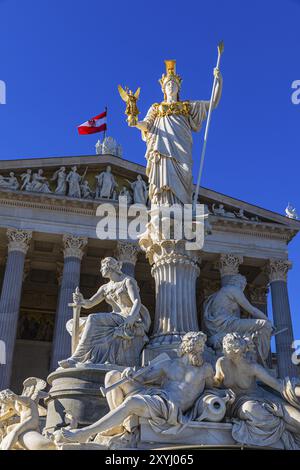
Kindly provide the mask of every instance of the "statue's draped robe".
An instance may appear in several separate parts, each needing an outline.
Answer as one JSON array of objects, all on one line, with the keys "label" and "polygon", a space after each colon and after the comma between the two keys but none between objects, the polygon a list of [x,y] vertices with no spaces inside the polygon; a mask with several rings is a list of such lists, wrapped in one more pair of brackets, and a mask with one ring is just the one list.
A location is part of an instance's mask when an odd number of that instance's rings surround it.
[{"label": "statue's draped robe", "polygon": [[[239,443],[263,447],[264,446],[273,446],[279,443],[287,450],[300,450],[300,423],[296,424],[294,419],[294,429],[292,430],[291,424],[285,405],[290,405],[300,411],[300,398],[296,396],[295,389],[300,386],[300,380],[296,378],[287,378],[283,380],[283,386],[282,397],[275,395],[258,386],[256,391],[250,392],[246,392],[237,398],[229,410],[229,413],[233,419],[232,437]],[[287,422],[289,425],[287,429]]]},{"label": "statue's draped robe", "polygon": [[101,197],[110,198],[114,189],[115,185],[115,181],[113,176],[111,173],[107,172],[103,172],[100,176],[99,181],[100,192],[99,196]]},{"label": "statue's draped robe", "polygon": [[147,131],[142,133],[147,145],[146,157],[147,161],[147,167],[146,171],[149,181],[149,197],[152,203],[157,204],[172,204],[177,203],[186,204],[190,204],[192,200],[193,185],[192,180],[192,131],[199,131],[203,122],[206,117],[209,103],[206,101],[189,101],[189,114],[180,114],[172,113],[161,116],[159,112],[159,105],[155,104],[151,106],[144,120],[147,125]]},{"label": "statue's draped robe", "polygon": [[147,191],[145,183],[142,181],[138,181],[138,180],[133,183],[132,182],[133,195],[134,203],[141,204],[146,204],[147,200]]},{"label": "statue's draped robe", "polygon": [[[241,318],[240,309],[233,296],[230,289],[225,286],[215,293],[208,297],[204,305],[204,310],[203,319],[206,332],[208,336],[208,344],[217,350],[221,349],[224,336],[228,333],[236,332],[242,335],[246,334],[257,334],[257,338],[255,338],[255,342],[259,356],[264,360],[267,358],[270,348],[271,326],[266,320],[250,318]],[[236,306],[234,310],[228,308],[228,304],[222,304],[220,297],[223,291],[232,303]]]},{"label": "statue's draped robe", "polygon": [[[81,335],[79,343],[75,351],[72,356],[73,361],[83,364],[87,363],[99,364],[110,363],[125,366],[132,366],[139,365],[141,352],[148,340],[146,333],[149,329],[151,321],[149,313],[145,306],[141,304],[140,313],[133,326],[128,329],[125,320],[131,311],[132,303],[127,291],[126,282],[129,276],[126,276],[122,281],[118,282],[111,281],[104,286],[104,296],[106,301],[112,308],[113,312],[102,312],[91,314],[86,317],[80,317],[80,329]],[[73,321],[72,319],[67,322],[67,329],[71,334],[72,330]],[[135,284],[138,291],[136,279],[130,278]]]},{"label": "statue's draped robe", "polygon": [[81,180],[81,176],[77,173],[73,171],[71,171],[67,176],[66,180],[69,184],[68,196],[72,197],[76,197],[80,198],[81,196],[80,184]]}]

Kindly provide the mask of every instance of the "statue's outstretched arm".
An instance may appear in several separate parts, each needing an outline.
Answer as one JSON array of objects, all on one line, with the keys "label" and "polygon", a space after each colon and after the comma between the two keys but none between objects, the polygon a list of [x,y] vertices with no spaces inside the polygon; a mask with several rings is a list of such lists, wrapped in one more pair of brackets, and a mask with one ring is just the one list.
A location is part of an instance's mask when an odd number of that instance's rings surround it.
[{"label": "statue's outstretched arm", "polygon": [[222,363],[224,359],[223,357],[222,357],[218,359],[216,363],[216,372],[213,381],[215,387],[220,387],[223,383],[224,378],[224,374],[222,368]]},{"label": "statue's outstretched arm", "polygon": [[0,423],[3,422],[4,422],[17,414],[14,408],[9,408],[7,411],[0,415]]},{"label": "statue's outstretched arm", "polygon": [[232,291],[234,294],[235,299],[238,304],[248,313],[253,317],[258,319],[267,320],[268,320],[268,317],[261,311],[255,307],[251,305],[242,291],[234,288]]},{"label": "statue's outstretched arm", "polygon": [[214,71],[214,76],[215,76],[217,80],[215,89],[214,93],[213,102],[213,108],[216,108],[218,105],[220,101],[222,93],[223,85],[223,78],[221,73],[219,69],[215,68]]},{"label": "statue's outstretched arm", "polygon": [[151,366],[153,367],[148,367],[145,369],[145,373],[141,374],[138,378],[138,382],[140,382],[146,384],[152,383],[155,384],[160,384],[162,379],[166,374],[166,370],[171,367],[172,360],[164,361],[164,363],[162,364],[158,364]]},{"label": "statue's outstretched arm", "polygon": [[144,132],[148,130],[148,126],[146,122],[144,121],[139,121],[135,124],[135,128],[136,127],[142,131],[144,131]]},{"label": "statue's outstretched arm", "polygon": [[103,286],[101,286],[97,292],[89,299],[83,299],[82,307],[86,309],[89,309],[97,305],[103,301],[104,299],[104,293]]},{"label": "statue's outstretched arm", "polygon": [[268,373],[265,368],[258,364],[254,364],[254,369],[256,376],[257,379],[270,387],[280,393],[282,392],[282,386],[281,382]]},{"label": "statue's outstretched arm", "polygon": [[137,287],[134,282],[132,282],[129,278],[126,282],[127,291],[131,301],[132,301],[132,308],[130,313],[127,318],[126,322],[132,324],[136,321],[139,316],[140,309],[141,307],[141,301],[139,292]]}]

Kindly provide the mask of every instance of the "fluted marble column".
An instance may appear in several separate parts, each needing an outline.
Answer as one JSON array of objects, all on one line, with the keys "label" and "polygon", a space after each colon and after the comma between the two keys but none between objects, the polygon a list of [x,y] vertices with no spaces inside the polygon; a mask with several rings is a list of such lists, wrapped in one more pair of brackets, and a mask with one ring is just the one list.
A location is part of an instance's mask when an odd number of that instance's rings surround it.
[{"label": "fluted marble column", "polygon": [[138,254],[141,248],[135,243],[130,242],[121,240],[120,239],[117,243],[116,253],[115,254],[117,258],[122,264],[122,271],[130,276],[135,277],[135,267],[137,259]]},{"label": "fluted marble column", "polygon": [[58,306],[56,316],[52,349],[51,370],[58,368],[58,361],[69,357],[71,353],[71,337],[66,329],[66,324],[68,320],[72,318],[72,308],[68,306],[68,303],[72,302],[72,294],[80,283],[80,276],[81,262],[85,247],[87,243],[87,238],[70,235],[67,234],[63,236],[64,254],[64,262],[61,280],[61,285],[59,295]]},{"label": "fluted marble column", "polygon": [[274,323],[278,331],[287,328],[287,330],[275,336],[277,357],[278,375],[282,378],[286,376],[296,376],[299,374],[298,369],[292,362],[292,353],[295,351],[292,349],[293,337],[293,332],[290,308],[288,295],[287,282],[287,275],[288,271],[291,267],[291,263],[287,260],[273,259],[269,262],[268,270],[269,274],[269,280],[271,288],[273,317]]},{"label": "fluted marble column", "polygon": [[0,305],[0,339],[5,341],[6,349],[6,364],[0,366],[0,389],[9,388],[12,369],[12,365],[19,313],[22,289],[24,270],[25,257],[29,247],[30,241],[32,237],[32,232],[27,230],[7,229],[8,247],[8,254],[1,294]]},{"label": "fluted marble column", "polygon": [[156,302],[155,317],[153,331],[149,344],[145,350],[152,350],[149,359],[155,355],[164,351],[176,351],[181,338],[186,332],[199,330],[197,317],[196,298],[196,280],[200,272],[197,262],[199,260],[197,251],[190,252],[185,249],[186,244],[184,240],[163,240],[154,242],[146,250],[146,255],[152,267],[152,274],[155,280],[156,290]]},{"label": "fluted marble column", "polygon": [[230,277],[234,275],[239,274],[239,267],[241,263],[242,265],[243,260],[242,256],[229,253],[220,254],[220,256],[218,262],[217,260],[216,267],[219,269],[221,278],[221,286],[225,286]]},{"label": "fluted marble column", "polygon": [[[251,285],[251,283],[248,287],[249,296],[251,304],[255,307],[259,309],[261,311],[268,317],[267,299],[267,295],[269,291],[268,287],[267,286],[263,286]],[[269,368],[272,368],[272,356],[271,349],[267,358],[266,363]]]}]

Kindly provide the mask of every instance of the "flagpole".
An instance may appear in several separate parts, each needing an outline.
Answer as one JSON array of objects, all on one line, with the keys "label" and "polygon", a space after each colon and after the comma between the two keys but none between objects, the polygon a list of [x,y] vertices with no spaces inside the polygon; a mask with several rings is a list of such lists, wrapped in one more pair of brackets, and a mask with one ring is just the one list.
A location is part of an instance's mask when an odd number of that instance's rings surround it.
[{"label": "flagpole", "polygon": [[[106,126],[107,128],[107,106],[105,106],[106,116]],[[106,136],[106,129],[104,131],[104,135],[103,142],[105,140]]]},{"label": "flagpole", "polygon": [[[214,78],[211,96],[209,106],[208,114],[207,118],[203,144],[200,161],[200,165],[197,182],[196,189],[194,197],[194,205],[196,206],[198,199],[199,192],[201,179],[202,177],[204,161],[206,149],[208,134],[212,111],[213,105],[213,101],[217,80],[216,75]],[[218,45],[218,56],[217,61],[216,68],[219,68],[221,56],[224,49],[224,45],[222,41]]]}]

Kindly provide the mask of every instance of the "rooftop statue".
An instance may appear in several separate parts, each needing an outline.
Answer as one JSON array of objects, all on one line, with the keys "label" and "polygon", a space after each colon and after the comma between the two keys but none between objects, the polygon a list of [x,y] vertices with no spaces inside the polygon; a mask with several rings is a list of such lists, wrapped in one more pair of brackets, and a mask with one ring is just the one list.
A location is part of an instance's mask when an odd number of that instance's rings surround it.
[{"label": "rooftop statue", "polygon": [[143,180],[141,175],[137,175],[137,179],[133,182],[131,182],[127,180],[130,185],[133,192],[133,200],[135,204],[141,204],[146,205],[148,197],[148,191],[146,183]]},{"label": "rooftop statue", "polygon": [[84,181],[87,171],[87,167],[83,175],[79,175],[77,172],[77,166],[72,166],[71,169],[66,178],[66,182],[68,183],[68,195],[69,197],[73,197],[80,198],[81,196],[81,190],[80,185],[82,181]]},{"label": "rooftop statue", "polygon": [[66,195],[67,189],[67,183],[66,179],[67,179],[66,169],[64,166],[60,168],[52,175],[51,181],[57,181],[57,185],[55,190],[55,194],[62,195]]},{"label": "rooftop statue", "polygon": [[94,193],[91,189],[87,180],[84,180],[81,184],[80,186],[81,190],[81,195],[83,199],[93,199],[94,195]]},{"label": "rooftop statue", "polygon": [[289,218],[294,219],[298,219],[298,215],[295,207],[293,207],[289,202],[288,205],[285,210],[286,216]]},{"label": "rooftop statue", "polygon": [[23,190],[30,191],[31,189],[31,183],[32,171],[31,169],[27,169],[26,172],[21,174],[20,177],[21,175],[22,184],[20,189]]},{"label": "rooftop statue", "polygon": [[132,195],[130,190],[125,186],[123,186],[121,190],[119,195],[127,198],[127,204],[132,204]]},{"label": "rooftop statue", "polygon": [[117,142],[113,137],[108,136],[103,139],[102,143],[99,139],[97,142],[95,146],[96,150],[96,154],[101,155],[109,154],[122,158],[123,154],[122,146],[119,144]]},{"label": "rooftop statue", "polygon": [[117,186],[117,184],[113,175],[111,171],[111,166],[107,166],[105,170],[99,174],[95,176],[96,180],[96,199],[101,198],[105,198],[110,199],[113,197],[113,193],[115,189]]},{"label": "rooftop statue", "polygon": [[217,208],[216,204],[212,204],[212,211],[214,215],[226,217],[235,218],[235,214],[233,212],[227,211],[225,209],[223,204],[219,204]]},{"label": "rooftop statue", "polygon": [[51,193],[51,191],[49,187],[49,184],[46,177],[43,176],[43,169],[39,169],[37,173],[33,173],[32,177],[31,188],[30,186],[30,191],[35,192],[47,193]]},{"label": "rooftop statue", "polygon": [[[179,97],[182,79],[176,72],[176,60],[166,60],[166,72],[159,81],[165,99],[160,103],[156,103],[151,106],[146,116],[142,121],[138,121],[136,109],[133,110],[132,119],[128,119],[128,125],[136,127],[142,131],[142,138],[146,141],[147,149],[146,153],[147,165],[146,173],[149,179],[149,198],[152,203],[157,204],[192,203],[192,193],[193,189],[192,176],[192,131],[199,131],[204,120],[206,119],[209,107],[209,101],[181,101]],[[213,108],[217,106],[221,97],[222,85],[222,77],[219,69],[215,67],[214,72],[217,82],[213,98]],[[126,115],[132,109],[126,109]]]},{"label": "rooftop statue", "polygon": [[19,189],[19,183],[16,177],[14,172],[10,172],[8,177],[2,177],[4,176],[0,175],[0,188],[3,188],[15,190]]}]

